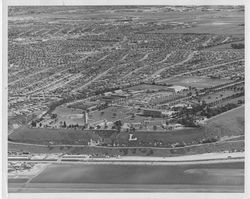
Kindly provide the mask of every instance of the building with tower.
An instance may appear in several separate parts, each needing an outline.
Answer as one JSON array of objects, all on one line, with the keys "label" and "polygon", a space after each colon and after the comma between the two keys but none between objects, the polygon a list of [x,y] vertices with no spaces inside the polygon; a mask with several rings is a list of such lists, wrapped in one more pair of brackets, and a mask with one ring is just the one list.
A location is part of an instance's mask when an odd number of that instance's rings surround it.
[{"label": "building with tower", "polygon": [[88,125],[88,112],[86,111],[83,112],[83,118],[85,126],[87,123]]}]

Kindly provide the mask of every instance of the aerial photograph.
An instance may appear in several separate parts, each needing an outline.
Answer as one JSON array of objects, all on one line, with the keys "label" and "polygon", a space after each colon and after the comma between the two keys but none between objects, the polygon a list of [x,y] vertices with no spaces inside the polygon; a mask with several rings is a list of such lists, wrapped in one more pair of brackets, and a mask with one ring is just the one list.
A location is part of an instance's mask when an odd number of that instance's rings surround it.
[{"label": "aerial photograph", "polygon": [[128,5],[118,6],[8,6],[8,142],[7,167],[8,193],[97,193],[101,192],[130,193],[142,192],[155,193],[244,193],[245,122],[245,19],[245,7],[240,5]]}]

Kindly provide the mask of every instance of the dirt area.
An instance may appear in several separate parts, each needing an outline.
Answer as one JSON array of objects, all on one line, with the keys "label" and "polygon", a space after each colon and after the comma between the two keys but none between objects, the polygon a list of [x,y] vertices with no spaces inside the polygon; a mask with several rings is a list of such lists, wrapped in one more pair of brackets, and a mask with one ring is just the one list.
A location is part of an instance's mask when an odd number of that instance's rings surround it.
[{"label": "dirt area", "polygon": [[[29,169],[19,169],[9,172],[8,175],[10,177],[16,177],[14,178],[21,177],[26,177],[24,178],[34,176],[38,174],[43,170],[50,164],[46,163],[35,163],[37,164],[32,163],[35,165],[33,166]],[[18,162],[14,162],[13,164],[17,163]]]}]

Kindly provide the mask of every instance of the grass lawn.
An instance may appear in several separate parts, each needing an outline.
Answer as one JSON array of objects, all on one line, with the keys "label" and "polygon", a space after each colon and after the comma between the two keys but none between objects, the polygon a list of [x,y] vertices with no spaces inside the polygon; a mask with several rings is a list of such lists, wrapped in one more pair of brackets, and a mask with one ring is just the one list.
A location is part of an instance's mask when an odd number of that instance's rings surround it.
[{"label": "grass lawn", "polygon": [[90,131],[85,131],[69,129],[60,129],[30,128],[20,128],[10,135],[9,134],[9,139],[16,142],[34,143],[37,144],[44,144],[48,145],[50,141],[54,143],[52,144],[87,144],[90,139],[97,139],[98,137],[99,136],[93,133],[90,133]]},{"label": "grass lawn", "polygon": [[104,110],[91,112],[89,115],[89,122],[92,123],[99,121],[105,120],[109,121],[124,120],[124,118],[130,118],[132,113],[133,113],[136,111],[131,109],[122,107],[109,107],[105,109]]},{"label": "grass lawn", "polygon": [[220,99],[223,98],[228,97],[236,93],[237,92],[235,92],[232,90],[226,90],[222,91],[210,94],[203,97],[202,96],[202,100],[205,100],[206,103],[210,103]]},{"label": "grass lawn", "polygon": [[168,87],[166,86],[154,85],[140,84],[142,85],[138,85],[128,88],[128,90],[133,91],[149,90],[157,90],[155,89],[164,90],[168,90]]},{"label": "grass lawn", "polygon": [[50,141],[52,146],[54,144],[82,145],[86,145],[90,139],[96,140],[99,138],[103,138],[106,144],[110,144],[112,140],[116,140],[120,145],[124,144],[127,146],[153,146],[156,142],[158,147],[171,147],[171,144],[184,142],[189,145],[196,144],[205,137],[206,137],[205,133],[204,128],[197,128],[183,129],[166,132],[167,131],[138,131],[133,133],[137,140],[138,141],[129,141],[129,132],[121,132],[117,134],[115,131],[105,130],[107,131],[94,131],[88,130],[84,131],[80,130],[60,129],[49,129],[27,128],[22,128],[17,130],[9,136],[9,141],[49,145]]},{"label": "grass lawn", "polygon": [[167,132],[165,131],[138,131],[134,133],[133,132],[133,137],[137,137],[137,141],[128,141],[129,133],[120,133],[119,136],[119,140],[121,143],[125,143],[129,145],[130,146],[154,146],[155,141],[156,142],[160,142],[163,144],[157,146],[167,147],[171,147],[171,144],[177,143],[182,143],[184,142],[189,145],[199,143],[199,141],[205,137],[203,128],[191,128],[187,129],[181,129]]},{"label": "grass lawn", "polygon": [[217,117],[212,118],[207,121],[206,131],[209,135],[210,134],[216,133],[221,135],[222,136],[240,135],[244,135],[244,126],[245,120],[244,116],[245,106],[241,106],[241,107],[217,116]]}]

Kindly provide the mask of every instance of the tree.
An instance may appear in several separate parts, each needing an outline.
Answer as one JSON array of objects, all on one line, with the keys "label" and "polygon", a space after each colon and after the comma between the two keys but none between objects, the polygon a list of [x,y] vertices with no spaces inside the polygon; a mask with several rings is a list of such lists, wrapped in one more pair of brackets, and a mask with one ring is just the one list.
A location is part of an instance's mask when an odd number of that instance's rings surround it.
[{"label": "tree", "polygon": [[123,155],[127,155],[128,153],[128,149],[126,148],[124,149],[123,150]]},{"label": "tree", "polygon": [[199,96],[199,93],[197,89],[195,91],[196,96]]},{"label": "tree", "polygon": [[135,129],[132,125],[130,128],[130,132],[135,132]]},{"label": "tree", "polygon": [[96,126],[98,130],[99,129],[102,127],[99,125]]},{"label": "tree", "polygon": [[67,127],[66,122],[64,120],[63,127],[66,128]]},{"label": "tree", "polygon": [[238,100],[238,104],[243,104],[243,100]]},{"label": "tree", "polygon": [[205,107],[206,105],[206,101],[204,100],[202,100],[202,107]]},{"label": "tree", "polygon": [[114,122],[115,129],[116,128],[119,132],[121,129],[122,124],[121,120],[118,120]]},{"label": "tree", "polygon": [[133,152],[131,153],[136,154],[136,148],[134,148],[130,150]]},{"label": "tree", "polygon": [[32,127],[36,127],[36,121],[32,121],[31,123]]},{"label": "tree", "polygon": [[231,47],[235,49],[240,49],[244,48],[244,43],[233,43],[232,45],[231,43]]},{"label": "tree", "polygon": [[192,96],[192,92],[188,92],[187,94],[187,98],[189,96]]},{"label": "tree", "polygon": [[51,117],[51,119],[53,119],[57,118],[57,114],[52,114]]},{"label": "tree", "polygon": [[151,148],[147,153],[146,155],[149,156],[153,154],[154,152]]}]

